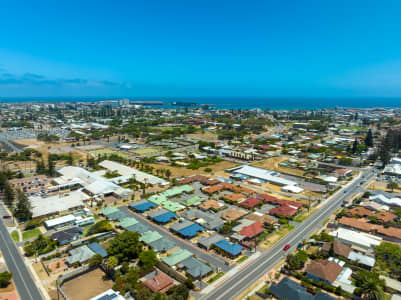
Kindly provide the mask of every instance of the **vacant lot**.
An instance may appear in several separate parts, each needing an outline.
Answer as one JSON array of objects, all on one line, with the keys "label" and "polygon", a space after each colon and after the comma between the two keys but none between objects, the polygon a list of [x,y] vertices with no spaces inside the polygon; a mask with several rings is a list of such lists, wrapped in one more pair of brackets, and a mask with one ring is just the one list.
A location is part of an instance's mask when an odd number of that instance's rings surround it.
[{"label": "vacant lot", "polygon": [[206,131],[203,133],[199,132],[197,133],[189,134],[186,136],[193,138],[197,138],[210,141],[216,141],[218,140],[218,136],[215,132],[211,131]]},{"label": "vacant lot", "polygon": [[113,287],[113,281],[109,279],[105,280],[103,271],[99,269],[94,270],[65,283],[62,287],[62,289],[65,293],[69,299],[78,300],[86,300],[91,298]]},{"label": "vacant lot", "polygon": [[[218,173],[224,173],[224,170],[231,168],[237,165],[237,164],[227,161],[222,161],[215,164],[207,166],[208,167],[202,167],[196,170],[194,170],[188,169],[184,167],[164,166],[166,165],[150,164],[150,165],[156,169],[169,169],[171,172],[171,177],[173,178],[177,178],[184,177],[196,174],[200,174],[209,175],[207,174],[221,175]],[[204,172],[205,168],[209,168],[213,171],[211,172]]]},{"label": "vacant lot", "polygon": [[89,151],[87,151],[91,154],[92,154],[97,157],[98,155],[102,155],[101,156],[105,154],[108,155],[115,154],[121,157],[126,158],[126,159],[131,157],[130,155],[125,153],[121,152],[108,148],[102,148],[104,149],[100,149]]},{"label": "vacant lot", "polygon": [[278,156],[276,157],[268,158],[268,159],[260,161],[258,161],[252,164],[253,165],[257,167],[263,168],[288,174],[296,176],[303,176],[304,172],[303,170],[284,167],[280,166],[279,164],[289,159],[282,157]]},{"label": "vacant lot", "polygon": [[[392,192],[392,190],[387,188],[387,183],[385,182],[374,181],[373,183],[368,186],[368,190],[380,190],[390,192]],[[394,189],[393,192],[397,193],[401,193],[401,189]]]}]

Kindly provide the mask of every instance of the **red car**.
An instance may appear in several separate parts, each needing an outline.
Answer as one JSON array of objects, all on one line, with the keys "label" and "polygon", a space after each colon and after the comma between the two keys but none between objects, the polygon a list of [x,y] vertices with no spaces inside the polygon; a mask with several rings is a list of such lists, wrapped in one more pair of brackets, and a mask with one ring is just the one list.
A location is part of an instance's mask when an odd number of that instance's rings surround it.
[{"label": "red car", "polygon": [[283,250],[285,250],[285,251],[289,249],[290,248],[290,244],[288,244],[284,246]]}]

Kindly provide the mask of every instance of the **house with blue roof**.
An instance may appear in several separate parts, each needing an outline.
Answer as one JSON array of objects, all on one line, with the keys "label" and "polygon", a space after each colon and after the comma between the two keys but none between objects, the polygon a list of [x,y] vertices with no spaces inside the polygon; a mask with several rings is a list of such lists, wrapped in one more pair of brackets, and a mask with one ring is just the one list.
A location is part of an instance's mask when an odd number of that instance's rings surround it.
[{"label": "house with blue roof", "polygon": [[95,242],[92,243],[88,245],[88,247],[91,250],[96,254],[100,254],[103,258],[107,257],[107,252],[99,243]]},{"label": "house with blue roof", "polygon": [[169,223],[171,220],[179,218],[178,217],[175,213],[171,212],[166,212],[166,213],[153,217],[153,219],[156,223],[163,224]]},{"label": "house with blue roof", "polygon": [[243,247],[238,244],[229,242],[225,239],[222,240],[215,243],[214,242],[214,246],[221,250],[227,254],[232,257],[235,257],[241,254],[243,250]]},{"label": "house with blue roof", "polygon": [[134,202],[130,203],[129,207],[138,212],[142,213],[149,210],[157,207],[157,205],[149,201],[140,201],[137,203]]},{"label": "house with blue roof", "polygon": [[187,227],[181,229],[177,231],[178,234],[186,238],[192,238],[196,236],[199,233],[205,230],[205,228],[196,223],[193,223],[193,224]]}]

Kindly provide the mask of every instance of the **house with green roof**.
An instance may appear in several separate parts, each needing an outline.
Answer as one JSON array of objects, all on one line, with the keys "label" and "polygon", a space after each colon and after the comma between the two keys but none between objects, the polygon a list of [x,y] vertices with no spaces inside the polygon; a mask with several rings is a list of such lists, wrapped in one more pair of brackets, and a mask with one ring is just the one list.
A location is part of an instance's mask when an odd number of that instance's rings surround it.
[{"label": "house with green roof", "polygon": [[153,203],[157,205],[159,205],[166,201],[167,201],[167,197],[165,195],[159,194],[155,194],[157,195],[152,195],[148,200]]},{"label": "house with green roof", "polygon": [[175,202],[168,200],[162,204],[163,208],[172,212],[176,212],[185,209],[185,206],[182,205],[176,202]]},{"label": "house with green roof", "polygon": [[165,263],[171,267],[172,266],[174,266],[188,258],[194,255],[189,251],[181,248],[177,250],[173,252],[172,252],[170,256],[163,257],[162,260]]},{"label": "house with green roof", "polygon": [[104,207],[101,212],[102,215],[106,216],[120,211],[119,210],[117,207]]},{"label": "house with green roof", "polygon": [[141,235],[140,240],[149,245],[149,244],[162,238],[162,236],[156,231],[146,231]]},{"label": "house with green roof", "polygon": [[135,225],[139,222],[133,217],[125,217],[127,218],[123,218],[117,225],[119,227],[123,227],[121,228],[127,229],[127,227],[129,227],[133,225]]},{"label": "house with green roof", "polygon": [[190,206],[197,205],[204,201],[204,199],[203,199],[198,196],[193,196],[195,197],[192,197],[188,199],[181,201],[182,204],[186,206]]}]

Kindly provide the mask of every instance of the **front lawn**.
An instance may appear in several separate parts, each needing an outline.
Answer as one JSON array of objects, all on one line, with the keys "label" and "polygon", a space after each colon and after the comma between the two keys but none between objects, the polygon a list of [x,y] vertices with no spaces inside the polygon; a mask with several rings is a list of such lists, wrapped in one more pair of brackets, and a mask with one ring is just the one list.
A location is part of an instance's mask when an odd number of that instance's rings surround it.
[{"label": "front lawn", "polygon": [[11,236],[14,242],[19,242],[19,232],[16,230],[15,230],[11,232]]},{"label": "front lawn", "polygon": [[35,229],[28,230],[23,232],[22,235],[24,241],[27,240],[34,238],[40,235],[41,233],[41,231],[37,228],[33,228]]},{"label": "front lawn", "polygon": [[224,272],[220,272],[218,273],[213,277],[208,280],[207,283],[210,284],[214,282],[223,276],[224,276],[225,273]]}]

